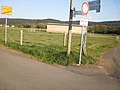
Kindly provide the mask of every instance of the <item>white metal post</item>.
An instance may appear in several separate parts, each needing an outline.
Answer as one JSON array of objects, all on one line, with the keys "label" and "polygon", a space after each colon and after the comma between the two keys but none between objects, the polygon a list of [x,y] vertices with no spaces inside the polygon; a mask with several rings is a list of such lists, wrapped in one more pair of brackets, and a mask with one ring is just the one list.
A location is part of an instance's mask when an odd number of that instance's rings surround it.
[{"label": "white metal post", "polygon": [[81,41],[80,49],[80,53],[79,62],[78,66],[79,65],[81,64],[82,54],[83,43],[83,39],[84,29],[84,22],[83,20],[83,25],[81,34],[81,36],[82,34],[81,39],[80,43]]},{"label": "white metal post", "polygon": [[7,44],[7,17],[6,15],[5,24],[5,44]]}]

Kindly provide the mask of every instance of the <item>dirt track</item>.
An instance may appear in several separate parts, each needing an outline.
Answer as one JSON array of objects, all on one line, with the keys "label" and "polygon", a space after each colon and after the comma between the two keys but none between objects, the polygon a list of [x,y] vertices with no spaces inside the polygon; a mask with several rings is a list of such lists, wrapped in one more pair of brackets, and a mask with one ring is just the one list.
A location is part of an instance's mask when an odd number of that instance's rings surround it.
[{"label": "dirt track", "polygon": [[104,68],[108,73],[110,75],[120,80],[120,46],[116,48],[107,53],[103,56],[103,60],[105,63]]},{"label": "dirt track", "polygon": [[[80,69],[79,67],[80,72],[76,71],[68,70],[68,68],[64,67],[58,67],[42,63],[28,58],[11,51],[0,49],[0,90],[120,90],[120,84],[117,79],[110,77],[112,76],[107,75],[98,68],[96,69]],[[74,69],[77,70],[79,69]]]}]

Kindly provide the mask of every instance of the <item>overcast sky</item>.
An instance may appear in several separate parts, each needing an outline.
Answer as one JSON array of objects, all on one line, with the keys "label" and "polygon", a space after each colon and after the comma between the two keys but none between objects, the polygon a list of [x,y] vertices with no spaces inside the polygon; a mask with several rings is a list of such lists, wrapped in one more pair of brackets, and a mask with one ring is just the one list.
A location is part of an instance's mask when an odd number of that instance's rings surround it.
[{"label": "overcast sky", "polygon": [[[11,16],[7,16],[9,17],[15,18],[19,18],[36,19],[43,19],[50,18],[62,20],[68,20],[69,16],[69,6],[70,0],[0,0],[0,6],[9,6],[13,8],[13,12]],[[88,15],[88,16],[92,17],[91,21],[107,21],[120,20],[120,0],[101,0],[101,12],[99,13],[94,12],[96,11],[90,11]],[[75,6],[76,10],[80,10],[81,6],[81,4],[84,0],[74,0],[75,5],[73,6]],[[80,19],[80,15],[73,19],[75,20],[79,20]],[[1,15],[0,13],[0,17],[2,18],[6,17],[5,15]],[[85,0],[87,1],[92,1],[94,0]]]}]

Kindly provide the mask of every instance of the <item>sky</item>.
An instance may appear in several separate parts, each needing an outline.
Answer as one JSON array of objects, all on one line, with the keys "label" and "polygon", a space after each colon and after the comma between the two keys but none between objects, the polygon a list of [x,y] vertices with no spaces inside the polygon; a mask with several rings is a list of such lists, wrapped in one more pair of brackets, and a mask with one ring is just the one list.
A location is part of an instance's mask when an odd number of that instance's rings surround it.
[{"label": "sky", "polygon": [[[9,18],[17,18],[34,19],[45,19],[49,18],[56,19],[64,21],[69,20],[69,16],[70,0],[0,0],[0,6],[9,6],[12,7],[13,10],[12,15],[7,16]],[[120,0],[101,0],[101,11],[100,13],[96,13],[96,11],[89,11],[88,16],[88,17],[92,17],[90,19],[90,21],[115,21],[113,20],[117,21],[120,20]],[[94,1],[92,0],[74,0],[74,6],[76,9],[77,10],[81,10],[81,8],[82,2],[87,1]],[[80,16],[76,16],[78,17],[74,17],[74,20],[80,20]],[[5,18],[6,16],[7,15],[1,15],[0,13],[0,18]],[[0,8],[1,11],[1,7]]]}]

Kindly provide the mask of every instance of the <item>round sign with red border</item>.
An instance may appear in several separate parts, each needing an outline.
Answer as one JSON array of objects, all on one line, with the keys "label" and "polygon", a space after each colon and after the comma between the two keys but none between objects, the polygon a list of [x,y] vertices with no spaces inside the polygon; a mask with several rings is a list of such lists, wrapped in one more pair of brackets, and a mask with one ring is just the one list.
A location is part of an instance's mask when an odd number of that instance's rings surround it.
[{"label": "round sign with red border", "polygon": [[89,11],[89,6],[88,2],[83,2],[82,5],[81,10],[83,15],[87,15]]}]

